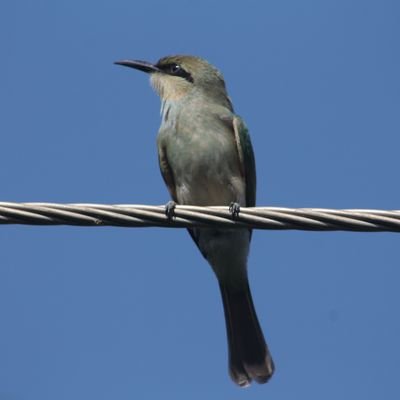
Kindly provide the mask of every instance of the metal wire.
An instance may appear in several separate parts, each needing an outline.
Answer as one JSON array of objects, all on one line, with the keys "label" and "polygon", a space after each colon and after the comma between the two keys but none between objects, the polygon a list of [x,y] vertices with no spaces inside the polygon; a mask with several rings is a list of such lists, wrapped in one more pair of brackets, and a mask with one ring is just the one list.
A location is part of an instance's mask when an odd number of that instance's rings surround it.
[{"label": "metal wire", "polygon": [[324,231],[395,232],[400,232],[400,210],[387,211],[383,210],[350,209],[292,208],[269,207],[241,208],[238,216],[233,217],[228,207],[220,207],[176,206],[173,218],[167,218],[164,206],[134,205],[73,204],[39,203],[22,203],[0,202],[0,224],[51,225],[98,226],[139,227],[161,227],[176,228],[189,227],[248,228],[259,229]]}]

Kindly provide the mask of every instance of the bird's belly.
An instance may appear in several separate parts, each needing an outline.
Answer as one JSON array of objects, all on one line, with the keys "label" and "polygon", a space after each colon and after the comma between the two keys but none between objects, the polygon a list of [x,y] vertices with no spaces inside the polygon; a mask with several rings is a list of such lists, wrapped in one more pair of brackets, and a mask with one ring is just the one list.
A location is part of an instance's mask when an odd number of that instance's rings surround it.
[{"label": "bird's belly", "polygon": [[228,205],[232,202],[237,202],[245,207],[245,181],[241,169],[236,146],[231,134],[223,132],[216,134],[211,130],[199,133],[194,129],[188,134],[178,134],[170,135],[167,148],[167,157],[174,179],[178,203],[203,206],[212,205]]},{"label": "bird's belly", "polygon": [[245,205],[245,190],[243,178],[228,173],[224,174],[216,172],[212,174],[209,167],[208,170],[204,170],[197,173],[192,173],[188,172],[182,175],[176,185],[178,202],[181,204],[186,204],[204,206],[219,206],[228,205],[232,202],[237,202],[242,205]]}]

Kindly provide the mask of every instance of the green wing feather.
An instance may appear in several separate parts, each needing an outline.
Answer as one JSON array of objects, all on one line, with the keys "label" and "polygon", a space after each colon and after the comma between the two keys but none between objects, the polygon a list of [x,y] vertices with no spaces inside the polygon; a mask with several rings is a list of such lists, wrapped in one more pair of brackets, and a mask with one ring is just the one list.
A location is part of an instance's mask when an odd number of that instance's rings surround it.
[{"label": "green wing feather", "polygon": [[170,194],[173,200],[177,203],[177,198],[175,182],[174,176],[169,164],[165,148],[159,136],[158,141],[158,151],[159,165],[162,176]]},{"label": "green wing feather", "polygon": [[233,117],[233,125],[236,143],[239,157],[246,184],[246,207],[254,207],[256,203],[256,174],[255,159],[250,137],[248,130],[243,120],[238,116]]}]

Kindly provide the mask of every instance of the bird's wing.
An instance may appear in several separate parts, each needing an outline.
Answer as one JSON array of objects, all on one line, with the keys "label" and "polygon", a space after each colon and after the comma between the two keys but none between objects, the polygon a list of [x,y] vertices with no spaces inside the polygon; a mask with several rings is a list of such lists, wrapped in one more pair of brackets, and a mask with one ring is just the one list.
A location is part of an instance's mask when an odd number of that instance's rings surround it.
[{"label": "bird's wing", "polygon": [[158,145],[158,149],[159,165],[162,176],[165,182],[169,192],[173,200],[177,203],[177,198],[175,182],[174,176],[169,164],[164,145],[160,142]]},{"label": "bird's wing", "polygon": [[[162,176],[165,182],[169,192],[172,198],[175,202],[178,202],[177,198],[175,181],[174,177],[173,172],[169,164],[165,147],[162,141],[162,135],[158,135],[158,151],[159,165]],[[198,247],[203,256],[207,259],[206,255],[200,248],[198,244],[198,238],[197,238],[194,230],[189,228],[188,231],[193,240]]]},{"label": "bird's wing", "polygon": [[239,116],[234,116],[232,122],[235,141],[237,148],[240,164],[241,162],[241,170],[244,176],[246,187],[246,207],[254,207],[256,202],[256,176],[255,159],[251,142],[247,127],[243,121]]}]

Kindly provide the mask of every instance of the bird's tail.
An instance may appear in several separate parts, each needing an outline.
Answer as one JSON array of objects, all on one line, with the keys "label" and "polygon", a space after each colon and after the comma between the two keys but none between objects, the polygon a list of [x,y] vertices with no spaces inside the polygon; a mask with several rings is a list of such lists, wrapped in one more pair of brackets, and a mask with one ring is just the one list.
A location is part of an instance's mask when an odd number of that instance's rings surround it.
[{"label": "bird's tail", "polygon": [[223,302],[229,350],[229,367],[230,375],[234,382],[243,387],[247,386],[254,380],[259,383],[266,383],[272,375],[274,371],[274,364],[266,343],[257,317],[248,283],[246,286],[238,291],[224,284],[220,283],[220,288]]}]

